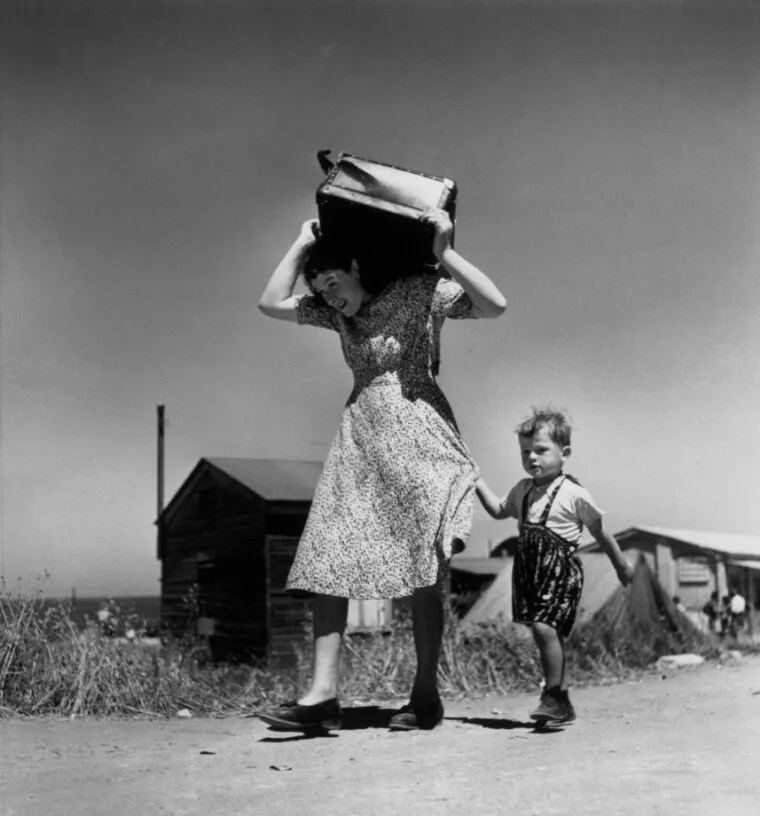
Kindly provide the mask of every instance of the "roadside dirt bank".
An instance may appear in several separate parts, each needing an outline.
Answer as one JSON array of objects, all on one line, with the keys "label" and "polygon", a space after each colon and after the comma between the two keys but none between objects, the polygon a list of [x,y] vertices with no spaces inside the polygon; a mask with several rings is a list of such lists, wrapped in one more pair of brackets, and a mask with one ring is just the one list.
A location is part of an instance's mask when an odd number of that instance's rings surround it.
[{"label": "roadside dirt bank", "polygon": [[343,730],[315,739],[270,731],[256,719],[142,721],[104,720],[0,720],[0,816],[106,816],[170,814],[174,816],[261,814],[339,815],[346,814],[512,814],[516,816],[580,814],[698,816],[757,816],[760,812],[760,655],[721,665],[712,663],[650,676],[636,682],[573,690],[579,721],[564,730],[539,733],[526,721],[536,696],[519,695],[447,702],[444,726],[426,733],[394,733],[385,727],[394,706],[347,708]]}]

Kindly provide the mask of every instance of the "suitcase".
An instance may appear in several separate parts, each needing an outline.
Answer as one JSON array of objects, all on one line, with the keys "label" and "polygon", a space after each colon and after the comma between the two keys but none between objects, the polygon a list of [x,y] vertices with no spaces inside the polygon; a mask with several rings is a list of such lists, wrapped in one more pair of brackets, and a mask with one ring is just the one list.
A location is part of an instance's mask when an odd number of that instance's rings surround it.
[{"label": "suitcase", "polygon": [[456,213],[457,184],[450,179],[417,172],[343,152],[334,163],[330,158],[329,151],[319,151],[318,160],[327,177],[318,187],[316,195],[320,232],[325,238],[349,249],[359,258],[367,257],[401,265],[409,269],[434,266],[438,262],[432,251],[432,230],[418,219],[425,210],[437,208],[445,210],[454,222]]}]

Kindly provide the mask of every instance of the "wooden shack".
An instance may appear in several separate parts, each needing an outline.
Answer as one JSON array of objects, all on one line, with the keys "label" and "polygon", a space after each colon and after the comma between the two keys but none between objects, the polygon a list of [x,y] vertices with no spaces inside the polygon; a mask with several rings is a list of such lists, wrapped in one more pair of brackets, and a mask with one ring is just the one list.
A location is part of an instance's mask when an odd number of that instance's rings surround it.
[{"label": "wooden shack", "polygon": [[[199,635],[206,639],[215,660],[266,660],[270,666],[282,668],[294,663],[296,642],[302,642],[310,612],[308,600],[285,591],[286,580],[323,466],[320,462],[239,458],[204,458],[199,461],[159,517],[158,557],[161,562],[161,621],[164,628],[176,635]],[[391,600],[351,600],[348,609],[348,633],[358,633],[388,629],[394,611]]]},{"label": "wooden shack", "polygon": [[294,661],[294,641],[302,639],[309,614],[308,601],[285,591],[286,579],[322,467],[320,462],[231,458],[201,458],[158,519],[159,534],[158,557],[161,562],[161,625],[178,636],[189,632],[207,637],[213,657],[218,660],[244,660],[265,659],[270,666],[286,666]]}]

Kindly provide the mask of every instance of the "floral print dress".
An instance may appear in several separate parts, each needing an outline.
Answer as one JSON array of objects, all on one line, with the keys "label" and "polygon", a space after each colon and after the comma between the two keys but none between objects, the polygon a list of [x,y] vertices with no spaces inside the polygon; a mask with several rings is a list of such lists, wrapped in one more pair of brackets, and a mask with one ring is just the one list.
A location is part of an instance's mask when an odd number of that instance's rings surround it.
[{"label": "floral print dress", "polygon": [[450,405],[435,381],[441,327],[445,318],[474,318],[471,300],[458,283],[436,275],[421,274],[395,280],[353,317],[346,317],[313,294],[300,296],[297,306],[298,323],[338,331],[345,360],[354,374],[354,387],[346,404],[337,433],[331,445],[288,579],[288,589],[359,599],[403,597],[441,580],[452,552],[462,548],[468,537],[472,521],[476,468],[461,438]]}]

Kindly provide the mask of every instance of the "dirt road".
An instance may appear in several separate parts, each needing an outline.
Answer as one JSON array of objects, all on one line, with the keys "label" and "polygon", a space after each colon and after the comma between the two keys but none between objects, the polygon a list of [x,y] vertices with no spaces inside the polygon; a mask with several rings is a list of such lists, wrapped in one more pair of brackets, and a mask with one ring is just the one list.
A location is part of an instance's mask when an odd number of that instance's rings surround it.
[{"label": "dirt road", "polygon": [[575,690],[572,695],[579,714],[577,723],[561,731],[536,733],[525,720],[535,698],[527,695],[447,702],[445,724],[431,733],[394,733],[385,728],[392,707],[358,707],[346,712],[344,729],[328,737],[311,738],[273,732],[254,719],[145,721],[0,721],[0,816],[106,816],[171,814],[175,816],[265,814],[341,815],[346,814],[511,814],[515,816],[583,814],[697,816],[757,816],[760,812],[760,657],[750,657],[733,664],[709,664],[648,677],[640,682]]}]

